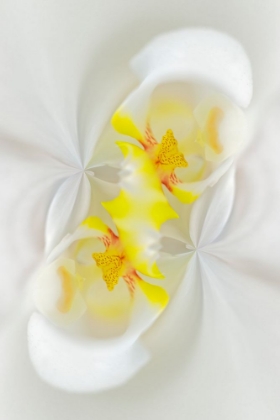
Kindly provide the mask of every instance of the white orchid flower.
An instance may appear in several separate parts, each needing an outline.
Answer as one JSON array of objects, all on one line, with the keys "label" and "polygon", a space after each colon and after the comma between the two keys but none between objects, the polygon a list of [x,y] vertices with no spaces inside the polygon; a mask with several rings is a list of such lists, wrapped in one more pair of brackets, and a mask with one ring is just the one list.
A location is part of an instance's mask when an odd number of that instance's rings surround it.
[{"label": "white orchid flower", "polygon": [[[4,1],[1,6],[2,61],[1,74],[1,165],[3,172],[1,187],[1,217],[3,273],[1,310],[10,309],[2,324],[1,339],[1,416],[8,419],[91,418],[145,418],[240,419],[278,418],[279,406],[277,395],[279,386],[278,333],[279,306],[278,301],[278,241],[277,156],[278,108],[265,124],[263,112],[257,115],[264,128],[257,144],[246,150],[237,166],[237,185],[233,208],[231,213],[233,190],[232,174],[225,174],[214,188],[208,188],[192,207],[184,206],[185,212],[192,211],[191,221],[180,213],[183,224],[167,223],[165,230],[196,250],[177,256],[162,256],[158,264],[162,272],[179,274],[174,296],[158,321],[142,338],[142,345],[138,349],[143,355],[142,363],[149,348],[152,358],[148,365],[124,386],[97,396],[69,395],[46,385],[35,374],[27,353],[26,328],[32,308],[25,306],[25,284],[42,260],[47,211],[59,184],[71,174],[77,181],[85,179],[84,170],[88,168],[85,157],[92,154],[82,145],[80,153],[72,144],[73,138],[89,139],[88,147],[101,135],[102,129],[122,98],[132,90],[133,79],[126,69],[129,57],[156,34],[191,23],[208,24],[229,31],[244,43],[253,59],[253,67],[257,82],[257,100],[268,96],[278,84],[279,66],[277,59],[277,3],[270,0],[258,15],[254,2],[211,3],[204,2],[161,4],[157,2],[108,2],[26,2]],[[82,339],[74,341],[38,314],[33,314],[31,324],[38,357],[53,378],[62,377],[61,371],[68,372],[69,360],[76,360],[72,372],[74,380],[81,373],[82,359],[88,360],[92,348],[81,330],[76,333]],[[65,207],[65,232],[59,226],[51,231],[57,235],[49,249],[69,230],[73,232],[84,216],[80,214],[73,223],[68,211],[75,199]],[[126,349],[116,346],[116,364],[130,366],[134,372],[139,360],[126,358]],[[218,199],[217,190],[227,188],[219,220],[213,211]],[[64,140],[74,152],[66,158],[68,146],[57,152]],[[105,191],[103,201],[110,200],[116,191]],[[181,203],[168,194],[168,198],[174,207]],[[93,178],[102,194],[104,184]],[[86,375],[85,382],[76,385],[89,390]],[[193,214],[193,207],[201,212],[201,219]],[[191,228],[191,241],[183,234]],[[96,213],[103,211],[99,203],[92,201],[97,206]],[[206,212],[205,201],[213,204]],[[106,142],[107,153],[112,151]],[[50,366],[51,360],[59,364]]]},{"label": "white orchid flower", "polygon": [[[7,184],[3,180],[3,221],[11,227],[8,231],[3,231],[3,241],[10,248],[9,252],[16,253],[22,268],[18,271],[17,267],[8,268],[10,283],[9,289],[2,284],[3,290],[1,294],[1,313],[9,312],[14,301],[19,298],[26,283],[21,278],[31,276],[30,267],[39,262],[42,257],[42,250],[47,255],[68,232],[72,232],[90,212],[98,212],[106,218],[106,212],[99,203],[113,197],[116,191],[114,173],[108,183],[106,164],[114,165],[120,161],[117,146],[109,149],[105,156],[102,147],[96,147],[105,122],[101,104],[97,110],[87,113],[87,119],[82,115],[83,109],[86,105],[84,99],[79,97],[81,72],[77,71],[76,78],[70,78],[72,98],[61,94],[62,102],[58,101],[60,86],[58,80],[60,75],[51,75],[51,70],[46,63],[20,61],[20,57],[15,51],[17,47],[10,38],[9,52],[13,58],[7,63],[12,67],[3,69],[3,79],[9,81],[3,86],[1,101],[2,116],[1,120],[2,170],[12,174]],[[21,29],[27,54],[29,49],[40,55],[44,54],[34,40],[30,38],[23,25]],[[36,90],[36,85],[46,90],[43,96]],[[10,264],[3,253],[4,270]],[[9,245],[9,236],[17,237],[16,241]],[[40,71],[40,64],[44,67],[45,74]],[[67,80],[63,78],[63,83],[67,84]],[[23,237],[27,243],[22,244]],[[94,199],[98,194],[99,200]]]},{"label": "white orchid flower", "polygon": [[[156,264],[159,237],[157,233],[163,222],[178,216],[168,204],[160,186],[167,177],[169,182],[176,177],[174,170],[179,166],[185,167],[188,163],[180,152],[172,131],[181,135],[181,143],[193,164],[188,173],[188,178],[201,178],[205,172],[210,172],[205,181],[194,182],[195,190],[186,184],[187,190],[177,193],[183,202],[193,201],[207,185],[212,184],[228,167],[228,158],[244,138],[244,118],[240,110],[225,97],[215,93],[201,99],[193,114],[176,99],[176,89],[170,87],[174,102],[159,99],[156,115],[157,126],[163,137],[161,144],[156,143],[152,133],[153,111],[146,130],[147,136],[138,138],[144,148],[123,141],[118,143],[126,158],[121,174],[120,193],[114,200],[103,204],[111,216],[117,228],[115,233],[96,216],[89,216],[72,235],[66,236],[50,258],[49,263],[42,271],[36,284],[35,303],[41,313],[60,326],[67,326],[78,320],[87,326],[88,322],[94,325],[89,331],[87,342],[77,344],[78,337],[72,334],[67,339],[64,332],[60,340],[58,331],[54,330],[55,335],[50,338],[51,330],[36,314],[31,319],[29,330],[29,346],[31,359],[42,378],[50,383],[67,390],[78,391],[97,391],[121,384],[139,369],[148,359],[147,353],[141,349],[138,339],[167,305],[168,294],[163,287],[146,282],[137,274],[158,278],[163,277]],[[161,74],[154,70],[147,77],[149,94],[159,81],[186,79],[191,87],[195,73],[205,82],[226,85],[229,93],[241,103],[247,105],[252,92],[250,65],[240,45],[229,37],[210,30],[185,30],[161,38],[145,50],[138,66],[145,72],[144,62],[148,66],[154,61],[160,65]],[[147,88],[129,96],[127,103],[113,116],[113,125],[118,127],[123,134],[132,136],[138,129],[133,120],[143,115],[138,98],[144,98],[146,112],[148,105]],[[100,317],[121,331],[121,323],[126,328],[117,340],[106,335],[106,322],[96,327]],[[164,57],[175,57],[166,69],[160,58],[155,59],[159,50]],[[165,282],[174,285],[178,270],[168,271]],[[65,356],[66,339],[69,349],[77,349]],[[182,131],[186,123],[189,130],[186,138]],[[221,112],[224,118],[221,124],[216,118]],[[97,339],[102,329],[106,340]],[[176,188],[169,183],[164,184],[176,193]],[[43,324],[47,326],[45,334],[50,345],[45,342]],[[219,164],[225,160],[226,164],[221,171]],[[130,109],[133,109],[134,118],[130,118]],[[197,150],[195,142],[202,142]],[[203,169],[197,161],[203,160]],[[205,145],[205,151],[199,155],[200,151]],[[213,161],[219,165],[212,168]],[[143,302],[142,293],[147,297]],[[201,68],[208,69],[203,74]],[[49,360],[46,365],[46,352]],[[93,200],[98,200],[97,193]],[[147,119],[145,115],[143,128]],[[183,198],[191,196],[191,200]],[[100,242],[104,245],[100,250]],[[233,65],[237,59],[238,65]]]},{"label": "white orchid flower", "polygon": [[157,38],[133,59],[131,64],[134,71],[143,81],[137,89],[131,93],[113,116],[112,123],[117,131],[138,140],[157,168],[158,176],[164,186],[184,203],[191,203],[197,199],[207,186],[212,186],[232,163],[232,156],[240,147],[246,138],[246,127],[245,118],[241,110],[236,106],[247,107],[250,102],[252,94],[252,80],[250,64],[246,54],[235,40],[211,30],[192,29],[167,34]]},{"label": "white orchid flower", "polygon": [[[53,251],[46,266],[42,268],[35,286],[35,303],[40,312],[58,326],[74,326],[66,332],[49,325],[37,314],[32,316],[29,326],[29,341],[30,355],[36,369],[43,379],[51,384],[67,390],[81,392],[98,391],[122,384],[148,360],[148,353],[138,341],[140,335],[148,328],[167,305],[169,298],[168,289],[174,289],[174,277],[179,275],[169,273],[169,278],[165,278],[165,285],[155,280],[164,278],[157,265],[159,242],[160,237],[158,232],[163,222],[178,216],[168,203],[154,168],[144,151],[132,145],[120,144],[126,158],[122,174],[121,190],[117,198],[103,204],[111,216],[117,228],[114,233],[99,217],[90,216],[71,234],[67,235]],[[143,280],[143,275],[151,277],[148,281]],[[80,319],[80,325],[74,322]]]}]

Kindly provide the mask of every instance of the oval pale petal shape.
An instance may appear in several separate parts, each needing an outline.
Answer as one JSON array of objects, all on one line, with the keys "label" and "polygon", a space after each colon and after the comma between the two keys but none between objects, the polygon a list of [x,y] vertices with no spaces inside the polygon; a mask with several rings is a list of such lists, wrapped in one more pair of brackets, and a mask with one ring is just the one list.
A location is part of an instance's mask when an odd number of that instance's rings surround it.
[{"label": "oval pale petal shape", "polygon": [[79,338],[71,336],[53,326],[39,314],[34,313],[30,319],[28,329],[29,352],[31,360],[36,370],[42,379],[48,383],[54,386],[70,392],[95,392],[118,386],[125,382],[149,361],[149,355],[146,349],[138,342],[132,343],[128,341],[124,343],[120,340],[114,344],[110,341],[104,341],[97,346],[94,340],[87,338]]},{"label": "oval pale petal shape", "polygon": [[205,146],[205,157],[207,161],[217,162],[221,162],[235,153],[246,139],[247,131],[247,127],[245,117],[243,112],[225,97],[221,95],[213,95],[206,98],[200,102],[194,111],[195,117],[201,131],[200,139],[198,140]]},{"label": "oval pale petal shape", "polygon": [[152,75],[165,71],[167,75],[172,73],[177,80],[180,75],[184,74],[185,79],[210,84],[221,91],[225,93],[238,105],[242,107],[247,107],[251,101],[252,93],[252,74],[250,62],[243,48],[235,39],[228,35],[211,29],[191,28],[167,33],[157,37],[146,46],[131,62],[131,66],[133,70],[138,76],[142,80]]},{"label": "oval pale petal shape", "polygon": [[75,262],[74,260],[65,258],[60,258],[42,270],[37,280],[34,290],[34,301],[36,306],[39,311],[56,324],[63,326],[71,324],[82,316],[86,309],[86,306],[82,297],[79,286],[82,280],[76,273]]},{"label": "oval pale petal shape", "polygon": [[[29,348],[31,359],[40,376],[50,384],[72,392],[99,391],[122,384],[149,360],[148,353],[138,342],[139,338],[152,324],[165,308],[169,299],[169,292],[163,281],[141,279],[123,252],[119,239],[109,227],[98,217],[90,216],[79,226],[73,234],[68,234],[54,250],[49,258],[50,264],[43,268],[35,285],[34,295],[37,308],[42,314],[59,327],[68,327],[62,331],[42,320],[39,315],[34,314],[30,321],[29,334]],[[112,289],[107,276],[109,272],[116,273],[118,278]],[[162,200],[167,207],[167,202],[161,193]],[[166,281],[174,280],[174,275]]]}]

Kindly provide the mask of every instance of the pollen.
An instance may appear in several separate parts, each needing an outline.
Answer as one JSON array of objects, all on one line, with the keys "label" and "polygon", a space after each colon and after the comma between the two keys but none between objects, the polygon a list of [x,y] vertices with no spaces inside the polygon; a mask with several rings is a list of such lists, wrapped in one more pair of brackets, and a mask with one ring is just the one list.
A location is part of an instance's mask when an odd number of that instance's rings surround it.
[{"label": "pollen", "polygon": [[97,266],[102,270],[103,275],[103,279],[105,282],[109,291],[113,291],[115,287],[118,283],[121,272],[122,266],[122,259],[119,255],[115,255],[110,253],[106,250],[105,252],[101,253],[93,253],[92,256],[95,261]]},{"label": "pollen", "polygon": [[183,153],[180,153],[178,147],[178,143],[174,136],[172,129],[168,129],[166,133],[163,137],[161,142],[159,146],[158,160],[161,165],[167,165],[173,168],[183,167],[187,167],[188,164],[184,157]]}]

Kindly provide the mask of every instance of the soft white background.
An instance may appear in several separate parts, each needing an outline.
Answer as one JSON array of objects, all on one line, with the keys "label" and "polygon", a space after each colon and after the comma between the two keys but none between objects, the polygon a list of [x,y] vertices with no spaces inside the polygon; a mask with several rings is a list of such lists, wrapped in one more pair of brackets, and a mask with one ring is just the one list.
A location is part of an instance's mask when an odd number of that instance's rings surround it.
[{"label": "soft white background", "polygon": [[[276,109],[272,129],[268,132],[259,132],[270,101],[280,88],[280,4],[278,0],[255,1],[251,0],[173,1],[137,0],[48,0],[0,0],[0,110],[1,180],[0,184],[1,204],[0,220],[1,238],[1,293],[3,316],[0,339],[0,420],[138,419],[219,420],[272,420],[280,417],[279,391],[279,369],[280,339],[277,335],[279,290],[278,280],[279,266],[277,231],[279,227],[279,166],[278,115]],[[253,219],[257,221],[249,231],[248,241],[241,249],[236,239],[224,254],[243,275],[244,288],[241,306],[234,306],[245,330],[234,330],[235,323],[229,322],[234,340],[231,357],[227,357],[228,347],[222,345],[227,323],[223,311],[219,311],[211,299],[213,319],[205,319],[205,328],[210,327],[203,340],[205,351],[196,348],[195,318],[200,315],[193,296],[192,305],[186,304],[172,329],[165,327],[168,332],[176,331],[167,339],[163,329],[157,323],[149,334],[157,345],[156,357],[140,374],[122,388],[98,395],[69,395],[51,388],[40,381],[30,364],[27,352],[26,327],[30,311],[24,297],[24,285],[42,257],[44,226],[47,208],[56,189],[65,175],[65,164],[58,160],[58,143],[73,141],[83,151],[83,139],[91,133],[105,111],[109,114],[136,82],[126,66],[130,57],[157,33],[191,25],[208,26],[225,31],[234,36],[244,45],[252,62],[255,91],[250,114],[254,123],[256,144],[245,151],[239,165],[237,189],[238,198],[233,233],[239,224],[249,226]],[[257,267],[249,263],[260,248],[267,264]],[[249,349],[241,343],[248,338],[248,331],[252,331]],[[237,362],[241,351],[246,352],[242,365]],[[248,257],[235,250],[248,249]],[[248,304],[250,293],[258,299]],[[263,320],[271,319],[271,331]],[[262,282],[268,282],[268,289],[262,290]],[[22,295],[13,291],[15,284]],[[255,209],[262,205],[262,213]],[[215,335],[210,335],[215,325]]]}]

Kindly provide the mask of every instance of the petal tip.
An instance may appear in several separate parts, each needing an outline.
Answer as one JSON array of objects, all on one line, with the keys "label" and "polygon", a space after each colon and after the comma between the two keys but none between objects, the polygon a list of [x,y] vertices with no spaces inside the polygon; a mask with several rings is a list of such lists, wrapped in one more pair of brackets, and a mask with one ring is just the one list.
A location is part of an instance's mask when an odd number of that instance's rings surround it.
[{"label": "petal tip", "polygon": [[252,99],[253,89],[252,73],[250,61],[243,47],[236,39],[225,33],[209,28],[197,28],[182,29],[160,35],[154,39],[149,43],[132,59],[131,64],[132,69],[141,80],[153,75],[165,74],[165,79],[169,79],[169,81],[182,79],[187,80],[195,80],[213,85],[233,99],[237,105],[246,108]]}]

